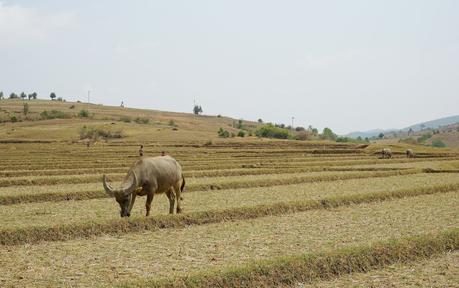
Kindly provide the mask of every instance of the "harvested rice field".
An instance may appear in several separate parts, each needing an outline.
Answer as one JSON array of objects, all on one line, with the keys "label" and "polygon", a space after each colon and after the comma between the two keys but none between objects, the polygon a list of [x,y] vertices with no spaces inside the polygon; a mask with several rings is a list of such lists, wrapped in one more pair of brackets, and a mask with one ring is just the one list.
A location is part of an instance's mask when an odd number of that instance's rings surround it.
[{"label": "harvested rice field", "polygon": [[357,273],[327,281],[317,281],[310,283],[297,283],[289,287],[320,288],[329,288],[362,287],[366,288],[377,287],[387,288],[392,287],[405,287],[409,288],[420,287],[430,287],[435,288],[454,287],[458,287],[459,271],[459,251],[454,251],[429,259],[407,264],[400,264],[402,263],[393,264],[383,269],[373,271],[366,273]]},{"label": "harvested rice field", "polygon": [[419,286],[448,287],[457,282],[459,238],[459,152],[449,149],[422,149],[416,158],[408,159],[397,146],[391,159],[381,159],[374,148],[346,143],[261,140],[254,138],[240,142],[227,140],[207,145],[196,140],[185,142],[145,143],[145,154],[155,156],[165,151],[181,163],[186,182],[181,203],[182,214],[169,215],[169,199],[164,195],[155,195],[150,216],[145,216],[145,197],[138,196],[129,218],[120,218],[120,206],[104,192],[101,175],[107,174],[115,187],[119,185],[129,169],[137,159],[137,143],[123,140],[97,144],[88,148],[80,143],[0,143],[2,162],[0,169],[0,287],[299,287],[415,287]]}]

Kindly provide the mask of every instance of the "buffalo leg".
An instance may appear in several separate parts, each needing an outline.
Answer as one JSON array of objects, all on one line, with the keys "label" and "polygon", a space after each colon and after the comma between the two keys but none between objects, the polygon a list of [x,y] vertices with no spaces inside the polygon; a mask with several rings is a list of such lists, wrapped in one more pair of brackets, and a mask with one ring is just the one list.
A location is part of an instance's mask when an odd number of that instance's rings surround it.
[{"label": "buffalo leg", "polygon": [[149,216],[151,207],[151,202],[152,204],[154,194],[153,192],[149,192],[147,195],[146,206],[146,216]]},{"label": "buffalo leg", "polygon": [[181,202],[181,192],[180,185],[176,185],[175,189],[174,187],[176,193],[174,194],[176,194],[177,202],[177,206],[176,210],[177,214],[182,212],[182,209],[180,204]]},{"label": "buffalo leg", "polygon": [[174,213],[175,197],[176,199],[175,195],[176,196],[172,187],[167,193],[167,196],[169,200],[170,204],[169,214],[173,214]]}]

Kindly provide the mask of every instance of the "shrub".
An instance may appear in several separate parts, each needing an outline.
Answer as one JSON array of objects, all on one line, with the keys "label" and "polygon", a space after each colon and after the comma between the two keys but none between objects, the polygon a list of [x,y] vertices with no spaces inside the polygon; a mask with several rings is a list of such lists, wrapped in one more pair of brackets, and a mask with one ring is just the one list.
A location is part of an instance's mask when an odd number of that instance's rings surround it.
[{"label": "shrub", "polygon": [[10,118],[11,122],[18,122],[18,118],[14,115],[13,114]]},{"label": "shrub", "polygon": [[301,131],[295,135],[295,139],[298,140],[303,140],[301,141],[308,140],[310,137],[312,132],[306,131]]},{"label": "shrub", "polygon": [[62,111],[54,110],[49,111],[45,110],[40,113],[40,117],[42,120],[53,119],[67,119],[72,117],[71,114],[66,113]]},{"label": "shrub", "polygon": [[245,132],[241,130],[240,130],[237,135],[239,137],[245,137]]},{"label": "shrub", "polygon": [[272,138],[282,139],[286,139],[290,137],[290,133],[286,130],[278,127],[276,127],[270,124],[269,124],[262,127],[256,131],[256,135],[259,137]]},{"label": "shrub", "polygon": [[417,142],[414,138],[410,137],[406,138],[404,138],[399,140],[399,142],[410,144],[417,144]]},{"label": "shrub", "polygon": [[423,143],[424,142],[432,137],[432,134],[431,133],[427,133],[425,134],[424,134],[421,136],[417,138],[417,142],[419,143]]},{"label": "shrub", "polygon": [[23,103],[23,113],[26,117],[28,113],[29,111],[29,107],[28,103]]},{"label": "shrub", "polygon": [[174,120],[169,120],[168,124],[169,126],[176,127],[177,126]]},{"label": "shrub", "polygon": [[232,131],[230,137],[232,138],[236,137],[236,134],[233,132]]},{"label": "shrub", "polygon": [[220,127],[217,133],[218,133],[218,136],[222,138],[228,138],[230,135],[230,133],[226,130]]},{"label": "shrub", "polygon": [[151,121],[150,120],[149,118],[144,118],[136,117],[134,121],[139,124],[147,124]]},{"label": "shrub", "polygon": [[221,118],[222,117],[220,113],[219,115],[218,113],[217,118]]},{"label": "shrub", "polygon": [[244,129],[243,120],[241,119],[238,120],[237,128],[240,129]]},{"label": "shrub", "polygon": [[82,118],[86,118],[89,117],[89,112],[87,110],[83,109],[78,112],[78,117]]},{"label": "shrub", "polygon": [[72,105],[68,108],[70,109],[74,109],[75,107],[75,105]]},{"label": "shrub", "polygon": [[110,129],[103,127],[94,127],[82,126],[79,131],[80,139],[89,139],[96,140],[100,138],[107,139],[111,139],[122,138],[123,136],[122,132],[121,130],[113,131]]},{"label": "shrub", "polygon": [[441,147],[446,147],[446,144],[442,141],[440,139],[436,139],[432,141],[432,146],[434,147],[443,148]]},{"label": "shrub", "polygon": [[351,140],[350,138],[346,137],[337,137],[336,140],[336,142],[350,142]]},{"label": "shrub", "polygon": [[120,121],[127,123],[130,123],[132,121],[131,117],[127,116],[121,116],[120,119]]}]

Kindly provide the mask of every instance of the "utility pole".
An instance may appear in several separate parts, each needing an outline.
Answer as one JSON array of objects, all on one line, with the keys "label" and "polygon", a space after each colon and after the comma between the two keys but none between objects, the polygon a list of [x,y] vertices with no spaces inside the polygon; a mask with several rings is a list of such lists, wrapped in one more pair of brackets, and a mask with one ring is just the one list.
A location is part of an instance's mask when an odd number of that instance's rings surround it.
[{"label": "utility pole", "polygon": [[88,105],[90,102],[90,91],[89,89],[87,94],[88,100]]},{"label": "utility pole", "polygon": [[293,116],[292,119],[292,123],[291,128],[291,132],[293,132],[294,118]]}]

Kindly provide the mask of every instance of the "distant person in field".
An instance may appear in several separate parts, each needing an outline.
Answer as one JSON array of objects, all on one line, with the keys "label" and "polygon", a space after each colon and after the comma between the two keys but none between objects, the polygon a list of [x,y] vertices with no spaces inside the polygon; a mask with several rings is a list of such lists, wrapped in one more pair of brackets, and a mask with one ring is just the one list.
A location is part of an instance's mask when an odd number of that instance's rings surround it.
[{"label": "distant person in field", "polygon": [[144,156],[144,154],[143,145],[140,145],[139,154],[140,157]]}]

